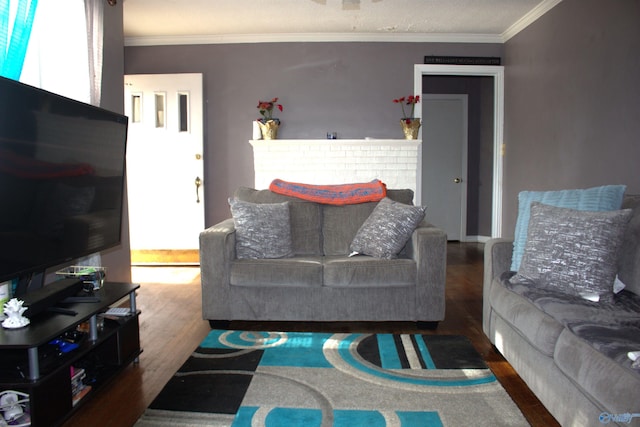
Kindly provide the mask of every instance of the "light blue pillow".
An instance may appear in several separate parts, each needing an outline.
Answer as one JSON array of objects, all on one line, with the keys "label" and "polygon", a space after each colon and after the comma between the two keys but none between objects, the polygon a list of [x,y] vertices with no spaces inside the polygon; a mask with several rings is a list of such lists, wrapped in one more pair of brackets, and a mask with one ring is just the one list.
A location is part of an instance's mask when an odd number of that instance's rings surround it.
[{"label": "light blue pillow", "polygon": [[535,201],[557,207],[586,211],[603,211],[620,210],[626,187],[625,185],[608,185],[586,189],[563,190],[555,191],[523,191],[518,194],[518,216],[516,224],[514,239],[511,270],[518,272],[526,243],[530,214],[530,204]]}]

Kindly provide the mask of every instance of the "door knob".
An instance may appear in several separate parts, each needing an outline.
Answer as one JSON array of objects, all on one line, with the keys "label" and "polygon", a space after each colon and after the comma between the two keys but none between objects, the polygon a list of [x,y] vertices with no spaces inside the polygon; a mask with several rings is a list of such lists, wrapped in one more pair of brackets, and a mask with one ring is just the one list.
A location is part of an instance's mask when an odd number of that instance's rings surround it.
[{"label": "door knob", "polygon": [[456,178],[452,181],[455,183],[461,183],[462,181],[462,179],[458,178]]},{"label": "door knob", "polygon": [[200,203],[199,190],[202,184],[202,181],[200,177],[196,177],[195,181],[196,191],[197,203]]}]

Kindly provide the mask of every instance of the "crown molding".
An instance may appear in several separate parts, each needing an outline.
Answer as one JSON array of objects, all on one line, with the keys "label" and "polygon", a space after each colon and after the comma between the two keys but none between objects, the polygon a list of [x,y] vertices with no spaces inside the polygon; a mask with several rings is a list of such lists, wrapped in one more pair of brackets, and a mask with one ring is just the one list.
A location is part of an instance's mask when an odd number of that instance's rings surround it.
[{"label": "crown molding", "polygon": [[125,46],[189,45],[208,44],[268,43],[303,42],[375,42],[450,43],[503,43],[502,35],[496,34],[461,34],[407,33],[283,33],[279,34],[228,34],[206,35],[125,37]]},{"label": "crown molding", "polygon": [[563,0],[544,0],[529,12],[503,32],[501,38],[503,43],[505,43],[511,38],[526,28],[562,1]]},{"label": "crown molding", "polygon": [[392,32],[370,33],[282,33],[260,34],[231,34],[156,36],[125,37],[124,46],[192,45],[211,44],[295,43],[302,42],[310,43],[315,42],[394,42],[417,43],[504,43],[534,22],[563,0],[544,0],[501,34],[436,33],[396,33]]}]

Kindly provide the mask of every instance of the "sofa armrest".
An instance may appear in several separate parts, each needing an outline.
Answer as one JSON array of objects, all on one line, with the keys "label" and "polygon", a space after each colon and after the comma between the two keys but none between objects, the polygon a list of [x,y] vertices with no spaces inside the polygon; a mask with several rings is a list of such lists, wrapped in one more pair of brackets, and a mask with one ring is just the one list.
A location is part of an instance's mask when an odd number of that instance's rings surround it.
[{"label": "sofa armrest", "polygon": [[489,335],[491,307],[489,296],[493,280],[502,273],[510,270],[513,250],[513,241],[501,238],[493,238],[486,242],[484,250],[484,266],[483,289],[483,329],[485,334]]},{"label": "sofa armrest", "polygon": [[202,315],[205,320],[226,320],[230,318],[229,313],[228,297],[230,282],[230,268],[231,262],[235,257],[235,229],[233,219],[229,218],[202,231],[199,236],[200,248],[200,261],[202,296]]},{"label": "sofa armrest", "polygon": [[428,319],[432,320],[436,319],[443,320],[445,313],[446,254],[447,248],[447,236],[444,231],[424,221],[416,229],[407,245],[407,254],[416,261],[417,269],[416,321]]}]

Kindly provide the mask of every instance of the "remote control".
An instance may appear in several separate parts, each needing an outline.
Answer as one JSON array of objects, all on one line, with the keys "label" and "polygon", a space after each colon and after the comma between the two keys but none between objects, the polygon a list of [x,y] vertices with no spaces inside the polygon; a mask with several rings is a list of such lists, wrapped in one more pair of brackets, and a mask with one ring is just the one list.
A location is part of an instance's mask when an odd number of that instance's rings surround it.
[{"label": "remote control", "polygon": [[74,310],[58,307],[49,307],[48,306],[47,311],[55,313],[68,315],[73,316],[77,315],[78,313]]}]

